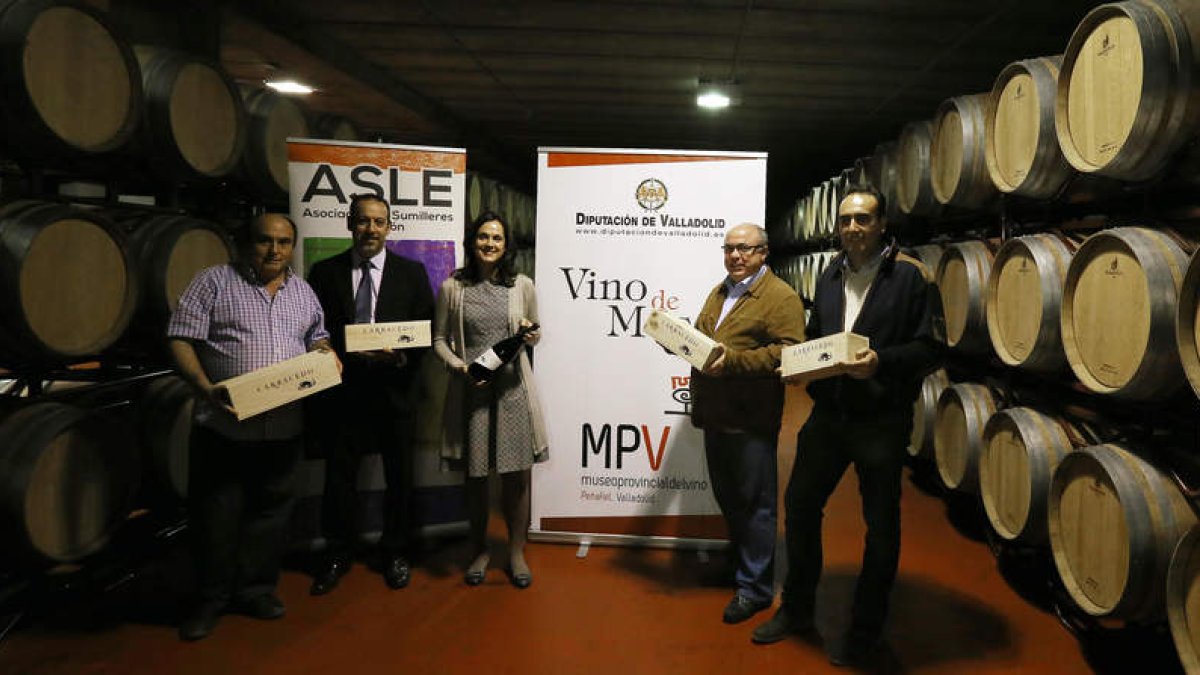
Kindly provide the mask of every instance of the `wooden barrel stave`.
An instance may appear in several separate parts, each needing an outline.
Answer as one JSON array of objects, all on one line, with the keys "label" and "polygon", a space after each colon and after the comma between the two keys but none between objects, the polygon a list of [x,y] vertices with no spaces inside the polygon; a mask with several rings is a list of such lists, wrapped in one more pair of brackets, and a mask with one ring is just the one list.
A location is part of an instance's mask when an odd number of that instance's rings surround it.
[{"label": "wooden barrel stave", "polygon": [[933,192],[930,169],[930,153],[933,129],[932,121],[911,122],[904,127],[898,140],[896,168],[896,200],[899,211],[905,214],[916,215],[934,215],[938,208]]},{"label": "wooden barrel stave", "polygon": [[1053,472],[1066,454],[1072,451],[1072,443],[1058,421],[1031,408],[1011,408],[995,412],[985,427],[982,455],[979,464],[981,498],[994,531],[1005,540],[1040,545],[1047,544],[1047,503]]},{"label": "wooden barrel stave", "polygon": [[999,191],[1037,199],[1046,199],[1056,196],[1073,174],[1058,144],[1054,116],[1058,77],[1063,56],[1058,55],[1024,60],[1009,64],[999,75],[989,96],[985,110],[986,149],[985,156],[989,175]]},{"label": "wooden barrel stave", "polygon": [[130,323],[138,298],[135,268],[124,237],[111,223],[97,213],[51,203],[23,200],[0,207],[0,305],[7,319],[0,330],[4,337],[0,359],[17,366],[29,361],[61,362],[70,358],[98,354],[118,339]]},{"label": "wooden barrel stave", "polygon": [[937,283],[942,300],[945,315],[948,346],[967,353],[987,353],[991,348],[987,327],[986,300],[986,289],[992,266],[993,256],[986,243],[981,241],[965,241],[952,244],[943,251],[936,274]]},{"label": "wooden barrel stave", "polygon": [[158,379],[148,385],[142,395],[140,405],[144,476],[142,481],[151,503],[155,505],[178,506],[186,499],[188,487],[190,438],[192,422],[193,395],[189,386],[180,377],[171,376]]},{"label": "wooden barrel stave", "polygon": [[1164,586],[1171,553],[1186,531],[1196,523],[1196,517],[1181,494],[1159,470],[1124,447],[1114,444],[1087,447],[1066,455],[1055,472],[1051,486],[1048,525],[1055,564],[1065,586],[1075,603],[1088,614],[1130,620],[1160,620],[1165,613]]},{"label": "wooden barrel stave", "polygon": [[1162,232],[1141,227],[1117,227],[1093,235],[1079,248],[1071,262],[1064,287],[1061,320],[1062,339],[1068,361],[1077,378],[1092,391],[1137,400],[1150,400],[1169,397],[1185,383],[1175,336],[1175,323],[1179,294],[1188,258],[1175,241]]},{"label": "wooden barrel stave", "polygon": [[229,174],[236,168],[246,146],[246,119],[238,89],[218,65],[183,52],[163,48],[138,45],[134,50],[141,68],[145,102],[142,129],[143,151],[153,167],[165,174],[163,178],[180,177],[220,178]]},{"label": "wooden barrel stave", "polygon": [[234,259],[234,247],[229,235],[215,223],[193,217],[165,215],[146,218],[136,226],[129,238],[129,249],[138,266],[141,285],[141,307],[152,317],[165,320],[175,308],[179,298],[196,273],[207,267],[226,263]]},{"label": "wooden barrel stave", "polygon": [[[1176,152],[1195,135],[1200,109],[1192,78],[1197,66],[1195,31],[1200,30],[1200,13],[1189,4],[1176,5],[1170,1],[1138,0],[1099,5],[1082,19],[1068,42],[1059,79],[1055,113],[1057,134],[1064,156],[1078,171],[1140,182],[1161,172]],[[1186,21],[1179,9],[1189,13]]]},{"label": "wooden barrel stave", "polygon": [[[1070,249],[1054,234],[1036,234],[1007,240],[997,251],[988,280],[986,308],[987,328],[994,351],[1006,364],[1040,372],[1058,372],[1068,367],[1061,337],[1061,308],[1063,287],[1072,255]],[[1031,266],[1035,274],[1028,273]]]},{"label": "wooden barrel stave", "polygon": [[935,431],[934,425],[937,403],[941,394],[950,384],[947,372],[943,369],[939,369],[924,378],[922,383],[921,392],[914,404],[913,421],[913,426],[907,450],[909,455],[913,457],[925,456],[931,453]]},{"label": "wooden barrel stave", "polygon": [[135,461],[128,446],[105,426],[98,414],[53,402],[39,402],[18,409],[0,423],[0,436],[7,440],[0,452],[0,527],[7,538],[5,548],[18,566],[78,561],[103,547],[127,513],[136,486]]},{"label": "wooden barrel stave", "polygon": [[1200,249],[1191,258],[1181,286],[1177,307],[1176,324],[1176,342],[1186,377],[1196,395],[1200,398],[1200,310]]},{"label": "wooden barrel stave", "polygon": [[248,120],[246,145],[239,168],[240,175],[247,184],[266,200],[275,201],[286,199],[289,187],[287,146],[286,139],[290,137],[310,137],[310,131],[306,117],[299,104],[290,99],[266,89],[243,90],[244,104]]},{"label": "wooden barrel stave", "polygon": [[947,488],[976,494],[979,489],[979,459],[982,451],[983,431],[988,420],[996,412],[996,403],[989,389],[984,385],[972,383],[959,383],[948,386],[942,393],[938,400],[935,422],[934,447],[935,460],[941,480]]},{"label": "wooden barrel stave", "polygon": [[141,117],[142,88],[138,65],[131,48],[114,32],[102,14],[85,4],[71,1],[10,0],[0,13],[0,70],[8,74],[0,80],[0,112],[7,144],[23,156],[37,163],[113,151],[123,147],[134,137]]},{"label": "wooden barrel stave", "polygon": [[1169,625],[1177,652],[1187,673],[1200,672],[1200,528],[1193,527],[1180,541],[1174,550],[1168,570],[1166,588],[1166,607]]},{"label": "wooden barrel stave", "polygon": [[997,191],[988,174],[985,156],[986,140],[984,109],[988,94],[976,94],[949,98],[940,105],[936,114],[931,138],[930,157],[931,183],[935,199],[942,204],[973,209],[984,207],[995,198]]}]

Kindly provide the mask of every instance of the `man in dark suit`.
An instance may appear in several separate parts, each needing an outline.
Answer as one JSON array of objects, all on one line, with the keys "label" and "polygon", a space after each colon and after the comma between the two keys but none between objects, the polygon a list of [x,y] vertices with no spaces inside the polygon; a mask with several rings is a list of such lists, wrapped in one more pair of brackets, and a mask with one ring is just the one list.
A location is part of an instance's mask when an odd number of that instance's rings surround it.
[{"label": "man in dark suit", "polygon": [[328,543],[326,558],[314,578],[310,593],[317,596],[330,592],[351,566],[354,541],[359,534],[356,480],[362,455],[380,452],[385,472],[384,525],[379,547],[383,558],[383,574],[389,588],[404,588],[409,582],[410,568],[407,556],[411,537],[408,505],[412,479],[412,435],[415,407],[413,387],[424,350],[387,350],[346,354],[344,326],[356,323],[432,320],[433,296],[424,265],[386,251],[384,245],[391,226],[388,204],[373,194],[352,196],[347,223],[354,242],[350,250],[313,265],[308,279],[323,307],[333,347],[344,363],[343,386],[331,390],[310,408],[316,417],[327,456],[321,523]]}]

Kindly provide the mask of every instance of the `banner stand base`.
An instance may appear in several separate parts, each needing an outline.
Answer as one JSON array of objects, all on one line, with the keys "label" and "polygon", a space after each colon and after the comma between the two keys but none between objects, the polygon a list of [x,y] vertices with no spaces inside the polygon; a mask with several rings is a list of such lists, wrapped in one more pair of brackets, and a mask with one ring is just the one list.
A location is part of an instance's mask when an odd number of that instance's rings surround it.
[{"label": "banner stand base", "polygon": [[723,539],[701,539],[646,535],[629,535],[598,533],[551,532],[532,530],[529,533],[529,541],[556,543],[577,543],[580,547],[576,557],[585,557],[591,545],[602,545],[696,550],[702,552],[705,557],[709,551],[724,550],[730,543]]}]

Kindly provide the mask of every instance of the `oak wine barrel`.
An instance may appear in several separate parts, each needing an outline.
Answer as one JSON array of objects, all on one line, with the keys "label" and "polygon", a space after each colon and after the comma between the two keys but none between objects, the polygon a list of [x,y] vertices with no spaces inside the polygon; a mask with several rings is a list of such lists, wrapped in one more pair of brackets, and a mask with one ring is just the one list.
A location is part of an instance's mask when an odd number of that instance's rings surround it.
[{"label": "oak wine barrel", "polygon": [[0,325],[0,360],[8,364],[44,361],[57,362],[101,352],[119,338],[129,324],[138,300],[135,269],[123,234],[105,218],[95,212],[52,203],[24,200],[0,206],[0,308],[5,319]]},{"label": "oak wine barrel", "polygon": [[1132,181],[1147,180],[1162,171],[1176,153],[1195,136],[1200,118],[1200,98],[1195,80],[1200,56],[1200,10],[1193,1],[1177,4],[1167,0],[1135,0],[1099,5],[1080,21],[1067,45],[1058,82],[1055,113],[1058,142],[1066,158],[1078,171]]},{"label": "oak wine barrel", "polygon": [[947,488],[977,494],[979,490],[979,463],[984,441],[983,431],[989,419],[997,410],[995,399],[987,386],[974,383],[960,383],[947,386],[938,399],[934,424],[934,456],[940,478]]},{"label": "oak wine barrel", "polygon": [[936,274],[944,250],[942,245],[938,244],[925,244],[913,247],[913,252],[916,258],[924,264],[931,276]]},{"label": "oak wine barrel", "polygon": [[228,234],[218,224],[184,215],[158,215],[144,219],[129,236],[129,250],[138,267],[141,284],[141,307],[151,317],[165,320],[176,307],[179,298],[197,273],[207,267],[227,263],[234,259],[234,246]]},{"label": "oak wine barrel", "polygon": [[270,201],[286,200],[289,185],[287,144],[286,139],[290,137],[310,137],[310,130],[304,112],[297,102],[267,89],[259,89],[243,93],[245,109],[249,120],[246,146],[239,167],[242,179],[263,198]]},{"label": "oak wine barrel", "polygon": [[128,441],[106,425],[103,416],[83,409],[54,402],[40,402],[19,407],[0,422],[0,437],[6,440],[0,447],[0,527],[6,559],[20,566],[73,562],[101,549],[127,514],[136,488],[136,459]]},{"label": "oak wine barrel", "polygon": [[896,166],[896,186],[895,190],[897,205],[900,212],[913,215],[929,215],[937,212],[938,205],[934,197],[930,169],[930,152],[933,129],[932,121],[911,122],[904,127],[898,140]]},{"label": "oak wine barrel", "polygon": [[986,206],[995,198],[997,191],[988,174],[985,156],[986,141],[984,109],[988,94],[951,97],[940,104],[935,118],[930,149],[930,170],[933,193],[939,203],[965,208],[978,208]]},{"label": "oak wine barrel", "polygon": [[1177,308],[1176,329],[1176,339],[1181,361],[1187,378],[1197,396],[1200,396],[1200,310],[1200,255],[1200,249],[1191,258],[1181,286]]},{"label": "oak wine barrel", "polygon": [[1188,673],[1200,672],[1200,528],[1194,527],[1180,540],[1173,552],[1167,575],[1166,592],[1166,607],[1169,625],[1180,661]]},{"label": "oak wine barrel", "polygon": [[935,275],[944,310],[948,346],[968,353],[985,353],[990,350],[986,314],[986,289],[993,262],[993,255],[985,241],[965,241],[949,245],[945,248]]},{"label": "oak wine barrel", "polygon": [[1037,199],[1053,198],[1074,173],[1058,146],[1054,117],[1058,78],[1063,57],[1059,55],[1023,60],[1010,64],[1000,72],[987,101],[985,111],[985,157],[990,178],[999,191]]},{"label": "oak wine barrel", "polygon": [[994,531],[1004,540],[1039,545],[1047,544],[1047,503],[1051,479],[1059,463],[1073,448],[1072,442],[1058,420],[1031,408],[1015,407],[996,412],[984,427],[983,449],[979,464],[980,495],[988,518]]},{"label": "oak wine barrel", "polygon": [[175,506],[182,504],[188,495],[189,453],[194,399],[191,389],[181,377],[169,376],[156,379],[146,386],[139,403],[141,444],[143,457],[143,487],[152,504]]},{"label": "oak wine barrel", "polygon": [[1063,292],[1061,320],[1062,341],[1070,366],[1079,380],[1091,391],[1145,401],[1168,397],[1181,387],[1184,380],[1175,333],[1177,302],[1188,258],[1177,242],[1161,231],[1138,227],[1117,227],[1094,234],[1078,249],[1069,266]]},{"label": "oak wine barrel", "polygon": [[364,140],[364,135],[354,122],[344,116],[331,113],[322,113],[314,116],[310,126],[316,138],[332,140],[357,142]]},{"label": "oak wine barrel", "polygon": [[1006,364],[1040,372],[1055,372],[1066,369],[1067,362],[1061,339],[1061,309],[1063,288],[1072,254],[1070,248],[1058,237],[1052,234],[1035,234],[1007,240],[997,251],[989,277],[986,304],[987,328],[994,351]]},{"label": "oak wine barrel", "polygon": [[141,134],[144,146],[142,150],[153,167],[164,173],[164,179],[175,177],[220,178],[232,173],[241,158],[246,144],[246,119],[240,95],[234,84],[218,65],[186,53],[157,47],[136,46],[135,53],[140,64],[145,98],[144,116]]},{"label": "oak wine barrel", "polygon": [[1180,539],[1198,520],[1184,497],[1163,472],[1121,445],[1107,444],[1082,448],[1065,456],[1054,473],[1050,490],[1048,526],[1054,561],[1064,586],[1077,606],[1090,615],[1129,620],[1153,621],[1162,619],[1165,613],[1164,588],[1170,557]]},{"label": "oak wine barrel", "polygon": [[936,417],[937,402],[941,394],[950,384],[947,372],[943,369],[939,369],[924,378],[920,394],[914,404],[913,419],[913,425],[907,450],[909,455],[913,457],[926,456],[932,451],[933,441],[935,434],[934,422]]},{"label": "oak wine barrel", "polygon": [[48,158],[71,158],[123,148],[135,135],[141,117],[142,95],[141,75],[133,51],[113,30],[102,14],[82,2],[61,0],[11,0],[0,4],[0,113],[5,142],[24,157],[43,163]]}]

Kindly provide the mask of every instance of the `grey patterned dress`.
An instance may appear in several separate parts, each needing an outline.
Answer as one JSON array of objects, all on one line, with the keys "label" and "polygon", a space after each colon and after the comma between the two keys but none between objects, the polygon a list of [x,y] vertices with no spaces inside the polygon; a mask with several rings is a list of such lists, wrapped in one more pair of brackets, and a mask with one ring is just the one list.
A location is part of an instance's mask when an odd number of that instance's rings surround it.
[{"label": "grey patterned dress", "polygon": [[[465,434],[464,453],[467,459],[467,470],[470,477],[485,477],[491,469],[504,473],[529,469],[532,463],[533,432],[525,390],[521,386],[515,363],[508,363],[486,387],[467,386],[464,412]],[[484,282],[466,286],[463,293],[463,318],[466,362],[470,363],[494,344],[510,335],[508,320],[508,295],[512,289],[492,282]]]}]

